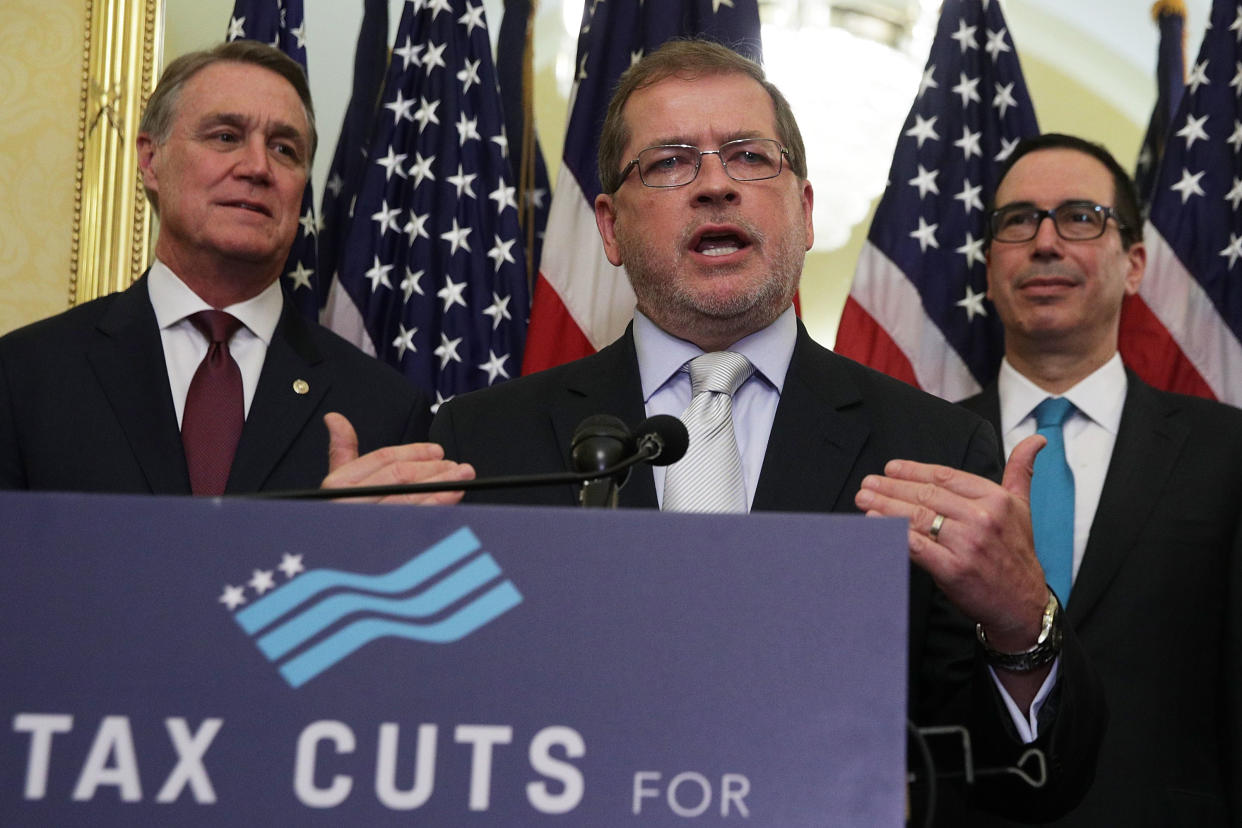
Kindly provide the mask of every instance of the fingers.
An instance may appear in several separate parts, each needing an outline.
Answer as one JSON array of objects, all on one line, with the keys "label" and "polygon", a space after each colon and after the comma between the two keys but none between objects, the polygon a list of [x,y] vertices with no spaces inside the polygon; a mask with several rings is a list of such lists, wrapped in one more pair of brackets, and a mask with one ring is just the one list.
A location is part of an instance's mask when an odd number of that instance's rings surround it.
[{"label": "fingers", "polygon": [[1035,458],[1038,453],[1048,443],[1042,435],[1035,434],[1026,438],[1015,447],[1005,467],[1002,483],[1003,487],[1012,494],[1029,503],[1030,488]]},{"label": "fingers", "polygon": [[328,467],[330,474],[340,467],[358,458],[358,442],[356,433],[352,425],[346,417],[336,412],[330,412],[324,415],[324,421],[329,433]]}]

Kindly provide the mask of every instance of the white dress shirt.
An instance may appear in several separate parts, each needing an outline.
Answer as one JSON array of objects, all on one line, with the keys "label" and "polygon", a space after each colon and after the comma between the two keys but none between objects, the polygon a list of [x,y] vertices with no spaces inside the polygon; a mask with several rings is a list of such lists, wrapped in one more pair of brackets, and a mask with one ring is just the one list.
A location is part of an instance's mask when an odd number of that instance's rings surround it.
[{"label": "white dress shirt", "polygon": [[[156,259],[148,274],[148,290],[160,332],[177,420],[180,427],[190,383],[210,344],[207,339],[187,318],[195,313],[211,308],[163,263]],[[238,364],[243,381],[244,409],[247,415],[255,393],[266,354],[283,308],[283,297],[277,280],[255,297],[222,309],[239,319],[242,325],[229,341],[229,352]]]}]

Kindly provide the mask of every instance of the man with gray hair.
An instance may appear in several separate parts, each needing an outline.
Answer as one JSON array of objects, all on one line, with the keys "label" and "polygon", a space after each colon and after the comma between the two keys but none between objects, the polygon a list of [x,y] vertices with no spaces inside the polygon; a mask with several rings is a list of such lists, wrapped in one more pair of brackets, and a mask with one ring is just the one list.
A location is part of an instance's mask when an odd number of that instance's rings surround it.
[{"label": "man with gray hair", "polygon": [[[143,185],[161,220],[153,265],[133,286],[0,338],[0,488],[209,495],[262,490],[467,479],[471,468],[444,460],[439,447],[424,442],[430,419],[426,400],[399,375],[325,329],[304,320],[284,300],[278,280],[299,227],[301,202],[317,141],[310,93],[301,67],[277,49],[256,42],[240,41],[181,56],[167,67],[142,119],[136,144]],[[404,498],[416,502],[454,502],[459,494]]]}]

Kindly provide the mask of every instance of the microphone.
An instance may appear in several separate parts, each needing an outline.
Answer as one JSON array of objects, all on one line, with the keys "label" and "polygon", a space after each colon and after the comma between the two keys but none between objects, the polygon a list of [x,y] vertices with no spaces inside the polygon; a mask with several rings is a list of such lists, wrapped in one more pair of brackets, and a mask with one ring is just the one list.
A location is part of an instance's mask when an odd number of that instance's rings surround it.
[{"label": "microphone", "polygon": [[688,449],[689,437],[687,428],[678,417],[660,413],[645,420],[635,428],[636,436],[637,450],[644,460],[654,466],[662,466],[669,465],[681,459]]},{"label": "microphone", "polygon": [[613,474],[605,474],[606,470],[637,454],[638,448],[634,437],[622,420],[610,415],[594,415],[583,420],[575,430],[571,440],[571,463],[574,471],[583,474],[592,473],[600,476],[583,481],[579,491],[579,502],[581,506],[616,508],[618,492],[629,476],[628,466]]}]

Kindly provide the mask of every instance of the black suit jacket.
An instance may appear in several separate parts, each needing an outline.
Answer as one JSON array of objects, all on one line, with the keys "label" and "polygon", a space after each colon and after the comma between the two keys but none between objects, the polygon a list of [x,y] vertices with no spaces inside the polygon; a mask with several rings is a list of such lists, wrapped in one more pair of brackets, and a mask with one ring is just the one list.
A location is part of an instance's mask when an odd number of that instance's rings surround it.
[{"label": "black suit jacket", "polygon": [[[754,510],[817,512],[856,512],[853,499],[865,474],[880,473],[887,459],[904,458],[959,467],[994,478],[1000,476],[999,450],[993,430],[984,421],[911,387],[838,356],[813,342],[799,323],[797,342],[775,417],[753,505]],[[593,414],[612,414],[633,425],[645,417],[632,332],[622,338],[591,357],[457,398],[441,406],[432,427],[432,439],[442,444],[448,457],[473,463],[480,476],[569,469],[569,441],[578,422]],[[911,569],[910,707],[918,724],[969,723],[980,764],[1012,764],[1021,749],[996,691],[977,658],[971,627],[950,607],[923,570]],[[1051,789],[1038,795],[1008,779],[994,780],[982,798],[992,805],[1037,816],[1068,807],[1086,785],[1104,716],[1100,694],[1075,642],[1066,646],[1055,722],[1041,732],[1040,744],[1053,755]],[[574,505],[575,489],[568,487],[472,492],[467,499],[477,502]],[[657,501],[650,467],[638,466],[620,493],[621,506],[656,508]],[[970,824],[975,819],[956,813],[941,824]]]},{"label": "black suit jacket", "polygon": [[[190,494],[190,485],[159,332],[144,276],[126,291],[104,297],[0,337],[0,488],[167,494]],[[431,418],[424,398],[397,373],[320,326],[305,321],[286,305],[269,346],[231,470],[227,492],[240,492],[317,487],[327,471],[327,432],[321,417],[330,410],[344,413],[357,428],[361,452],[387,445],[425,439]],[[298,395],[292,385],[304,379],[310,391]]]},{"label": "black suit jacket", "polygon": [[[1210,401],[1157,391],[1131,373],[1117,438],[1083,559],[1067,605],[1067,616],[1104,683],[1110,711],[1109,728],[1101,749],[1095,782],[1081,806],[1056,826],[1242,827],[1242,411]],[[999,395],[994,385],[962,404],[999,425]]]}]

